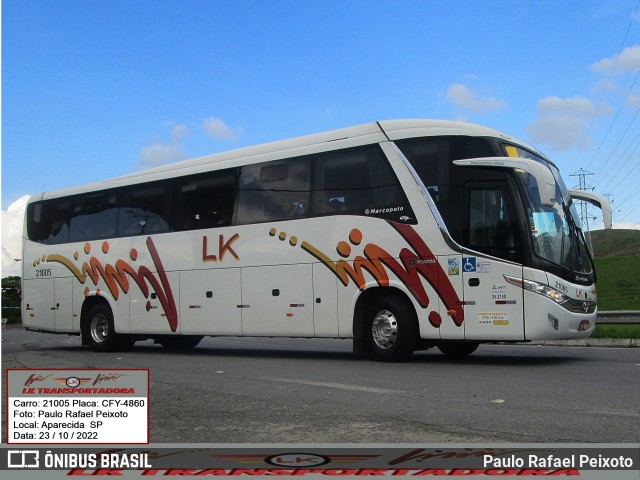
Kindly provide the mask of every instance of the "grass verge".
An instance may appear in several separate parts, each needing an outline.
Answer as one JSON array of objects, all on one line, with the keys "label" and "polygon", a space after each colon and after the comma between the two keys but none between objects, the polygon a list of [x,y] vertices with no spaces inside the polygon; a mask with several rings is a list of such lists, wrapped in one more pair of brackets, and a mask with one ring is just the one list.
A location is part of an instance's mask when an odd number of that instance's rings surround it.
[{"label": "grass verge", "polygon": [[640,339],[640,325],[632,324],[627,325],[619,324],[621,325],[602,324],[596,325],[596,329],[590,338],[613,338],[636,339]]}]

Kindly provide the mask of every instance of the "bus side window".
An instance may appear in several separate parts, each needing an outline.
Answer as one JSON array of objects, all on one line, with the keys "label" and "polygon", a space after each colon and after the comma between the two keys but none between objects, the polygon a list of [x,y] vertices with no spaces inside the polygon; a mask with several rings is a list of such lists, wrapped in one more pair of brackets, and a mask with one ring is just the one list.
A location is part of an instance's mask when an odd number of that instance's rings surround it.
[{"label": "bus side window", "polygon": [[478,182],[469,182],[465,187],[467,198],[465,202],[468,206],[468,222],[465,226],[465,234],[464,245],[500,258],[515,261],[520,261],[520,244],[517,225],[514,218],[512,202],[506,186],[500,186],[496,183],[486,185],[482,185]]},{"label": "bus side window", "polygon": [[328,154],[321,157],[317,160],[315,170],[314,197],[314,204],[313,213],[317,215],[337,214],[341,213],[362,215],[371,210],[383,210],[388,207],[402,207],[404,212],[409,212],[409,206],[405,195],[395,175],[383,154],[378,148],[367,148],[347,150]]},{"label": "bus side window", "polygon": [[245,166],[241,168],[238,180],[238,199],[235,220],[237,224],[245,224],[306,217],[308,213],[310,182],[310,167],[308,158],[296,158],[283,161],[271,162]]},{"label": "bus side window", "polygon": [[30,212],[27,216],[28,220],[27,229],[28,236],[30,240],[47,244],[59,244],[68,241],[69,228],[68,223],[68,219],[71,212],[71,200],[67,198],[65,199],[54,199],[36,203],[29,205]]},{"label": "bus side window", "polygon": [[177,221],[174,230],[190,230],[221,227],[230,225],[233,213],[235,198],[236,169],[220,170],[187,177],[177,183],[175,191],[177,210]]},{"label": "bus side window", "polygon": [[82,197],[76,197],[74,208],[74,212],[69,223],[69,240],[73,242],[80,241],[101,239],[114,237],[116,233],[117,219],[117,209],[116,194],[113,192],[102,192]]},{"label": "bus side window", "polygon": [[154,185],[144,185],[123,189],[120,193],[118,213],[118,236],[129,236],[170,232],[167,212],[165,206],[166,190],[163,184]]},{"label": "bus side window", "polygon": [[315,178],[320,182],[316,191],[319,214],[327,213],[344,212],[364,210],[371,202],[371,178],[366,153],[357,152],[340,152],[336,154],[331,154],[318,163],[319,171]]}]

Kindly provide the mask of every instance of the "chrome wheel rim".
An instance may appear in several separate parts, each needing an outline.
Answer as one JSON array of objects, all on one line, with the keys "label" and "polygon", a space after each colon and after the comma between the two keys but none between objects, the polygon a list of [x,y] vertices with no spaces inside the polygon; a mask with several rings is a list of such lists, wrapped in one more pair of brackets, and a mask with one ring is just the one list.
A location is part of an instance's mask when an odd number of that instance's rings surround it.
[{"label": "chrome wheel rim", "polygon": [[382,310],[375,315],[372,324],[372,337],[377,347],[386,350],[392,348],[397,341],[398,329],[398,323],[396,318],[393,313],[388,310]]},{"label": "chrome wheel rim", "polygon": [[92,318],[90,331],[93,341],[97,343],[101,343],[105,341],[109,334],[109,322],[106,316],[101,314],[98,314]]}]

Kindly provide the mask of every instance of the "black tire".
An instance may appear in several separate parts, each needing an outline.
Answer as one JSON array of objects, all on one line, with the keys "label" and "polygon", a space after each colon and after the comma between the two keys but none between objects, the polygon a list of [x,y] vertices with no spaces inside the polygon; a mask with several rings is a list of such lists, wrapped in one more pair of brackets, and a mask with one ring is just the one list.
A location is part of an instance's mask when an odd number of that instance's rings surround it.
[{"label": "black tire", "polygon": [[479,347],[479,342],[465,341],[452,341],[448,342],[443,342],[438,345],[438,349],[443,353],[449,357],[456,358],[463,358],[473,353]]},{"label": "black tire", "polygon": [[135,338],[131,335],[122,334],[118,334],[115,349],[123,351],[131,350],[136,342]]},{"label": "black tire", "polygon": [[83,322],[83,334],[91,350],[98,352],[105,352],[110,351],[116,348],[118,343],[118,336],[115,331],[112,311],[109,306],[103,303],[99,303],[92,306],[89,310]]},{"label": "black tire", "polygon": [[193,348],[197,346],[203,338],[203,336],[191,335],[178,335],[174,336],[164,336],[157,341],[165,348],[169,350],[185,350]]},{"label": "black tire", "polygon": [[384,296],[374,300],[367,311],[365,322],[365,343],[370,356],[379,361],[396,362],[406,361],[411,357],[418,343],[419,331],[416,313],[409,302],[400,297],[392,296]]}]

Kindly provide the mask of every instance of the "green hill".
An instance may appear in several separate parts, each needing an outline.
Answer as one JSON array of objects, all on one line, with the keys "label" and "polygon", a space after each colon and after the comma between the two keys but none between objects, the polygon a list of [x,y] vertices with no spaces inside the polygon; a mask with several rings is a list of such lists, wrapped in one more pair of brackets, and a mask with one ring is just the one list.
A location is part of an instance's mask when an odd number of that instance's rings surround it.
[{"label": "green hill", "polygon": [[640,230],[598,230],[590,232],[593,249],[596,258],[603,257],[612,257],[640,255]]},{"label": "green hill", "polygon": [[606,311],[611,310],[640,310],[640,275],[637,274],[640,270],[640,255],[633,256],[603,257],[596,257],[595,262],[597,277],[598,306],[600,310]]},{"label": "green hill", "polygon": [[599,309],[604,311],[611,310],[640,310],[640,260],[640,230],[599,230],[591,232],[591,240],[595,257]]}]

